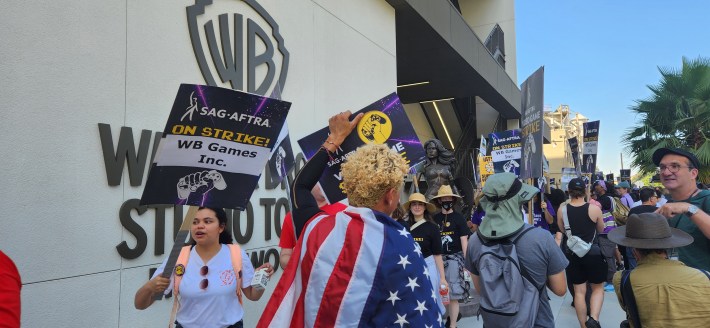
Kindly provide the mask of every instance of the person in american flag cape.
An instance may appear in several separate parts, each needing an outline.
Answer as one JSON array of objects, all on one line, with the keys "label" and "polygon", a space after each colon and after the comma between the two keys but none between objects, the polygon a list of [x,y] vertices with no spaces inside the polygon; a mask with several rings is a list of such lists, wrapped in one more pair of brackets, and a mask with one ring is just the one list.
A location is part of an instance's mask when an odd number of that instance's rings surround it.
[{"label": "person in american flag cape", "polygon": [[347,111],[329,118],[330,135],[321,148],[303,168],[295,179],[292,194],[294,227],[299,238],[290,261],[275,289],[257,325],[258,328],[279,327],[442,327],[442,317],[436,304],[437,292],[431,284],[423,257],[420,250],[407,230],[389,216],[398,205],[404,177],[409,167],[401,156],[384,145],[366,145],[351,154],[342,166],[343,183],[351,206],[333,216],[320,212],[310,191],[317,182],[328,161],[359,121],[362,113],[350,120],[351,113]]}]

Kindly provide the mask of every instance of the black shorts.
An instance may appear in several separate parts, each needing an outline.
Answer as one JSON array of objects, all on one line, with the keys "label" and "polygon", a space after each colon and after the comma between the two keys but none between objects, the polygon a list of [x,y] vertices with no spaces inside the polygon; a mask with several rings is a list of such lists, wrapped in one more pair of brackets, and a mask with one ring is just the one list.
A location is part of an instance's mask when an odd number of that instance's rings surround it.
[{"label": "black shorts", "polygon": [[605,282],[607,274],[607,265],[606,260],[602,254],[598,245],[594,244],[587,254],[581,258],[569,251],[564,253],[569,261],[569,264],[566,269],[567,280],[575,284],[583,284],[587,282],[597,284]]}]

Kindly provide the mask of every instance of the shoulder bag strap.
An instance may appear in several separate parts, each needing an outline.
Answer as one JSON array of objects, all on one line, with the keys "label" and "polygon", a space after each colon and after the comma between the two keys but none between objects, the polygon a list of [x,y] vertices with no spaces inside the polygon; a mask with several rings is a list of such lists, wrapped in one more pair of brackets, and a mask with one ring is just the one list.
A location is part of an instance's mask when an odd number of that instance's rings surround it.
[{"label": "shoulder bag strap", "polygon": [[701,269],[697,269],[700,271],[708,277],[709,280],[710,278],[710,273],[707,273],[709,272]]},{"label": "shoulder bag strap", "polygon": [[186,267],[188,262],[191,250],[191,246],[188,245],[183,247],[180,252],[175,265],[176,271],[180,266],[183,270],[183,274],[178,275],[173,273],[173,305],[170,318],[169,324],[169,328],[173,328],[176,317],[176,313],[179,307],[179,286]]},{"label": "shoulder bag strap", "polygon": [[631,320],[635,328],[641,328],[640,318],[638,312],[638,308],[635,299],[630,278],[631,270],[623,270],[620,285],[621,293],[624,304],[630,320]]},{"label": "shoulder bag strap", "polygon": [[611,207],[609,211],[611,213],[615,212],[616,206],[614,197],[610,196],[607,196],[609,199],[611,203]]},{"label": "shoulder bag strap", "polygon": [[561,206],[561,209],[565,232],[569,240],[572,237],[571,230],[567,215],[567,203],[563,203]]},{"label": "shoulder bag strap", "polygon": [[237,282],[236,290],[237,296],[240,304],[243,304],[241,287],[242,285],[242,256],[240,246],[237,244],[228,244],[232,265],[236,278],[236,284]]},{"label": "shoulder bag strap", "polygon": [[410,231],[411,231],[415,229],[426,222],[426,221],[427,220],[423,219],[417,222],[412,225],[411,224]]}]

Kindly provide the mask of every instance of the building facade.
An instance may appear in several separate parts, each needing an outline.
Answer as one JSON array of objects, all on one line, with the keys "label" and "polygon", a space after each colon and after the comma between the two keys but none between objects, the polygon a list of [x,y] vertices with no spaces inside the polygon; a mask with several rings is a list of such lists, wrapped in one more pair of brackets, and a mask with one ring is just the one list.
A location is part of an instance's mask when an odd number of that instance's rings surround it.
[{"label": "building facade", "polygon": [[[3,108],[0,168],[6,191],[0,203],[6,214],[0,232],[0,248],[16,262],[22,276],[22,327],[156,327],[167,323],[173,299],[161,300],[145,311],[134,310],[133,296],[173,245],[174,228],[182,221],[182,207],[138,205],[157,140],[156,133],[162,131],[180,83],[209,84],[278,97],[293,103],[288,119],[294,150],[299,151],[295,141],[327,125],[328,116],[347,109],[356,110],[396,90],[422,142],[436,136],[464,156],[477,145],[481,134],[517,127],[520,114],[520,94],[516,73],[514,6],[513,0],[371,0],[349,1],[323,0],[171,0],[43,1],[8,2],[2,13],[0,60]],[[233,233],[256,267],[266,261],[278,266],[280,228],[288,207],[284,186],[268,186],[262,178],[246,212],[230,211]],[[245,327],[253,327],[281,273],[279,269],[260,302],[246,302]],[[304,164],[303,156],[298,156],[297,168]]]},{"label": "building facade", "polygon": [[[568,105],[560,105],[553,111],[544,111],[544,119],[550,131],[551,143],[543,145],[543,150],[546,157],[549,162],[549,177],[555,179],[557,186],[560,184],[562,173],[562,168],[574,168],[574,164],[568,139],[574,137],[578,138],[579,145],[582,145],[583,125],[589,119],[579,113],[571,111]],[[581,147],[580,149],[580,160],[581,158]]]}]

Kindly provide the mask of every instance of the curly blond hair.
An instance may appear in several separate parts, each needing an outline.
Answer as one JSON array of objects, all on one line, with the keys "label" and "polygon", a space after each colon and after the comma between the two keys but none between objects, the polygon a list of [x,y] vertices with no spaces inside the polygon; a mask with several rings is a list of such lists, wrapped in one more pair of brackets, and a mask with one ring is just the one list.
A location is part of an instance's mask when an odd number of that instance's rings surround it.
[{"label": "curly blond hair", "polygon": [[409,166],[402,156],[388,148],[385,144],[378,145],[374,144],[369,144],[359,148],[349,156],[346,162],[342,164],[341,169],[343,180],[343,188],[348,197],[349,203],[354,206],[371,208],[376,205],[386,192],[393,188],[400,190],[404,181],[404,175],[409,171]]}]

